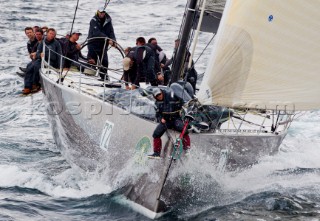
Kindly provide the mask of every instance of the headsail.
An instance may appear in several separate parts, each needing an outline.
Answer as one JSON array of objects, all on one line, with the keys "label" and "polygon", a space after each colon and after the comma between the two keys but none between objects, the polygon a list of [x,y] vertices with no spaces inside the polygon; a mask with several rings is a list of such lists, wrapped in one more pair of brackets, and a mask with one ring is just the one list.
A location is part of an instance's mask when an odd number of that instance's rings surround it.
[{"label": "headsail", "polygon": [[320,52],[320,15],[318,11],[320,1],[316,0],[305,1],[301,0],[248,0],[244,1],[234,0],[228,0],[222,18],[211,57],[198,95],[200,102],[208,104],[216,104],[231,107],[246,107],[266,109],[307,110],[320,109]]}]

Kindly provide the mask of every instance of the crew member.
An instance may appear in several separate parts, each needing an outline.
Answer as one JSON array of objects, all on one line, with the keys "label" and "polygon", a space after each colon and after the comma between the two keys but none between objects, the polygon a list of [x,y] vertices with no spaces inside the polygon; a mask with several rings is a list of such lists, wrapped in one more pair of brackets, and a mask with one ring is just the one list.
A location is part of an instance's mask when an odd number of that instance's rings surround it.
[{"label": "crew member", "polygon": [[[159,123],[153,133],[153,141],[154,153],[148,156],[150,158],[159,158],[161,153],[162,145],[161,136],[165,133],[167,129],[173,129],[179,132],[182,132],[184,124],[180,116],[180,112],[182,105],[182,101],[174,96],[173,92],[170,90],[162,90],[159,88],[155,88],[153,91],[153,95],[156,100],[157,111],[156,116]],[[184,135],[183,140],[183,148],[187,151],[190,147],[190,138],[187,131]]]}]

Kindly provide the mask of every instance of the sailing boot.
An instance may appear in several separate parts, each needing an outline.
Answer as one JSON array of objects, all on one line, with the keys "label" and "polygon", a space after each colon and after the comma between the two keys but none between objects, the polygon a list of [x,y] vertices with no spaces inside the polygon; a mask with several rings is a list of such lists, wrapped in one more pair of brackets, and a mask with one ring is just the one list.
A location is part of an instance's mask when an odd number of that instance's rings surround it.
[{"label": "sailing boot", "polygon": [[100,73],[99,76],[100,74],[100,79],[97,80],[101,81],[109,81],[109,77],[108,74],[104,74]]},{"label": "sailing boot", "polygon": [[160,159],[160,153],[156,152],[155,152],[152,154],[148,155],[148,158],[153,159]]},{"label": "sailing boot", "polygon": [[148,155],[148,158],[160,159],[160,155],[162,147],[162,143],[161,138],[154,138],[154,146],[153,144],[154,148],[154,153],[150,155]]},{"label": "sailing boot", "polygon": [[25,88],[22,90],[22,94],[27,95],[31,93],[31,90],[29,88]]},{"label": "sailing boot", "polygon": [[35,93],[41,90],[41,86],[34,84],[32,86],[31,93]]}]

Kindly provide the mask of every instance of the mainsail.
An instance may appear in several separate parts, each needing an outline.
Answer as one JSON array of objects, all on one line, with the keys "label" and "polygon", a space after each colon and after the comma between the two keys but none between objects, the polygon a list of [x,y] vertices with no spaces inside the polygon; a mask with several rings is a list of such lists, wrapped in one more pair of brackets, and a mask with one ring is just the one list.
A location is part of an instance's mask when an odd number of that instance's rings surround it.
[{"label": "mainsail", "polygon": [[320,14],[318,10],[320,6],[320,0],[310,0],[306,1],[300,0],[228,0],[225,7],[213,50],[198,96],[201,103],[208,104],[214,104],[231,107],[244,107],[266,109],[291,110],[311,110],[320,108],[320,31]]}]

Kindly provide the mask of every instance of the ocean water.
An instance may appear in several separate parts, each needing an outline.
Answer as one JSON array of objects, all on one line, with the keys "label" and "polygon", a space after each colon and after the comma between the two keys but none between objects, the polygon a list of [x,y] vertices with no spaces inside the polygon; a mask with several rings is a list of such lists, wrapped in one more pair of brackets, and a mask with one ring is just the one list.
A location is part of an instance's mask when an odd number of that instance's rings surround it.
[{"label": "ocean water", "polygon": [[[0,60],[0,208],[0,220],[149,220],[143,216],[117,202],[116,191],[108,184],[108,180],[100,174],[86,172],[71,166],[60,153],[54,143],[50,127],[44,110],[45,104],[41,93],[22,98],[19,94],[23,87],[23,80],[16,75],[19,66],[25,66],[29,61],[26,48],[27,39],[24,34],[24,27],[33,25],[55,27],[60,35],[64,35],[70,30],[76,4],[75,0],[42,1],[38,0],[16,0],[6,1],[0,0],[0,43],[1,47]],[[302,113],[293,124],[286,138],[280,148],[280,152],[274,156],[262,158],[260,163],[242,172],[222,174],[204,167],[211,175],[207,179],[197,180],[197,176],[190,177],[202,185],[199,192],[173,207],[171,211],[159,220],[311,220],[320,220],[320,111]],[[186,1],[182,0],[174,1],[170,0],[156,1],[138,0],[134,1],[112,0],[107,10],[112,17],[118,42],[123,46],[133,46],[137,36],[156,37],[159,44],[170,58],[174,41],[177,37]],[[98,7],[103,5],[103,1],[86,1],[80,0],[74,27],[84,33],[78,42],[85,41],[89,22]],[[202,34],[199,41],[199,45],[195,58],[199,55],[212,35]],[[199,74],[204,71],[206,59],[209,53],[207,50],[196,65]]]}]

